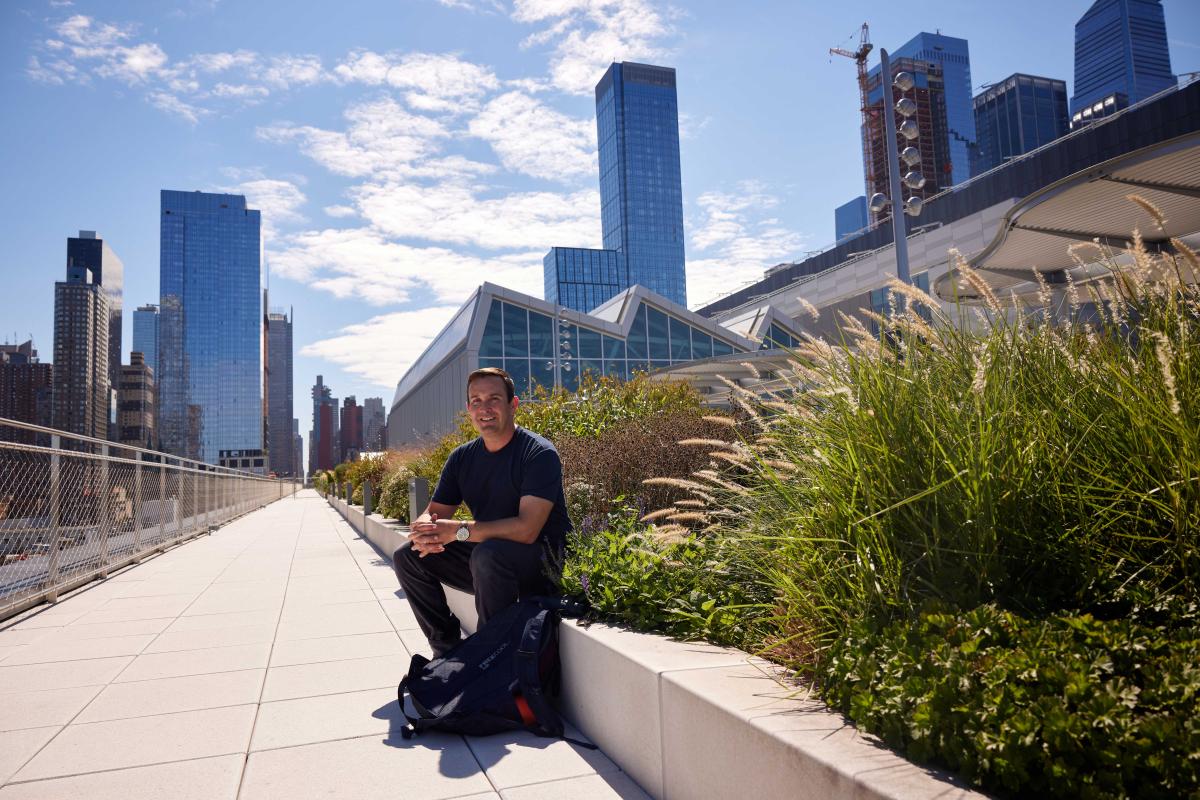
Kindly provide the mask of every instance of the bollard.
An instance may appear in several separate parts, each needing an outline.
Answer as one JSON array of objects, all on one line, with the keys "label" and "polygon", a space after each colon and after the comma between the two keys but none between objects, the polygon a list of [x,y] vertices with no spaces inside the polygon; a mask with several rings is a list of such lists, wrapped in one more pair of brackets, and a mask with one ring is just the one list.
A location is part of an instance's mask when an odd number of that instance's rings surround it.
[{"label": "bollard", "polygon": [[428,505],[429,501],[429,485],[426,479],[418,477],[413,477],[409,479],[409,523],[423,512]]},{"label": "bollard", "polygon": [[371,482],[368,480],[363,482],[363,502],[364,516],[367,517],[371,515],[372,511],[372,487]]}]

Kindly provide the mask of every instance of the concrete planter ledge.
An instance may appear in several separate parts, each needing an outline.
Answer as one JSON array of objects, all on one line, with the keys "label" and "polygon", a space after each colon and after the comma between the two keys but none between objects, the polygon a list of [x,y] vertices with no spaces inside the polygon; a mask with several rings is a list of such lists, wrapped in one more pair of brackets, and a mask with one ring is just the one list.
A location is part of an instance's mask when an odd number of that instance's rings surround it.
[{"label": "concrete planter ledge", "polygon": [[[950,776],[914,765],[856,728],[817,699],[803,697],[803,692],[776,679],[781,670],[771,663],[734,649],[674,640],[600,624],[582,624],[567,619],[560,630],[563,679],[562,713],[650,795],[665,800],[700,798],[852,798],[856,800],[955,800],[987,797],[964,787]],[[407,529],[334,498],[327,498],[333,507],[388,558],[405,539]],[[448,588],[448,602],[469,633],[476,621],[472,596]]]}]

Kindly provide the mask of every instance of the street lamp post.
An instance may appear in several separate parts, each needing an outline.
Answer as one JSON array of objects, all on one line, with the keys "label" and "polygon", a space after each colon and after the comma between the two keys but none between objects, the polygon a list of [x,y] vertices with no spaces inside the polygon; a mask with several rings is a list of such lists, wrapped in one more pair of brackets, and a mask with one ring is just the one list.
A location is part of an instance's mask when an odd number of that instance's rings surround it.
[{"label": "street lamp post", "polygon": [[[871,211],[878,213],[890,205],[898,279],[906,284],[911,282],[907,247],[905,215],[917,216],[922,209],[923,199],[914,195],[904,201],[902,185],[917,191],[924,186],[925,178],[918,169],[921,159],[919,149],[909,144],[902,152],[898,152],[897,136],[902,135],[910,143],[919,137],[919,126],[911,117],[917,112],[916,102],[903,96],[891,106],[892,87],[904,94],[914,87],[914,78],[909,72],[900,72],[889,82],[891,71],[890,60],[886,49],[881,49],[881,89],[883,96],[884,135],[889,179],[889,194],[875,193],[870,200]],[[910,170],[902,178],[900,172],[901,159]],[[906,118],[900,126],[896,125],[895,111]]]}]

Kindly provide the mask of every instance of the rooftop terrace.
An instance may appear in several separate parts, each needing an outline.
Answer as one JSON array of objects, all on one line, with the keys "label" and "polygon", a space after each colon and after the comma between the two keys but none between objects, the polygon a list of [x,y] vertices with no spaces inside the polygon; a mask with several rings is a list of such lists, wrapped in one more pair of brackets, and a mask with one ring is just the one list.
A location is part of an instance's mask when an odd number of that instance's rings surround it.
[{"label": "rooftop terrace", "polygon": [[359,798],[640,798],[646,795],[603,754],[522,733],[470,739],[440,733],[403,741],[395,690],[412,654],[427,647],[389,564],[313,491],[305,491],[240,518],[203,537],[0,624],[0,799],[169,797],[177,799],[346,797]]}]

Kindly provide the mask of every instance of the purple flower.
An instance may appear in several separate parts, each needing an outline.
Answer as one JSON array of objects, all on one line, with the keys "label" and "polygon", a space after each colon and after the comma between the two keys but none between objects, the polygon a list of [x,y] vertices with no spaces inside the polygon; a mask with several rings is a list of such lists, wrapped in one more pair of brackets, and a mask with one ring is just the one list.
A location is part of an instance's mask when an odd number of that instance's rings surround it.
[{"label": "purple flower", "polygon": [[580,579],[581,584],[583,589],[585,593],[589,590],[589,579],[587,575],[582,575]]}]

